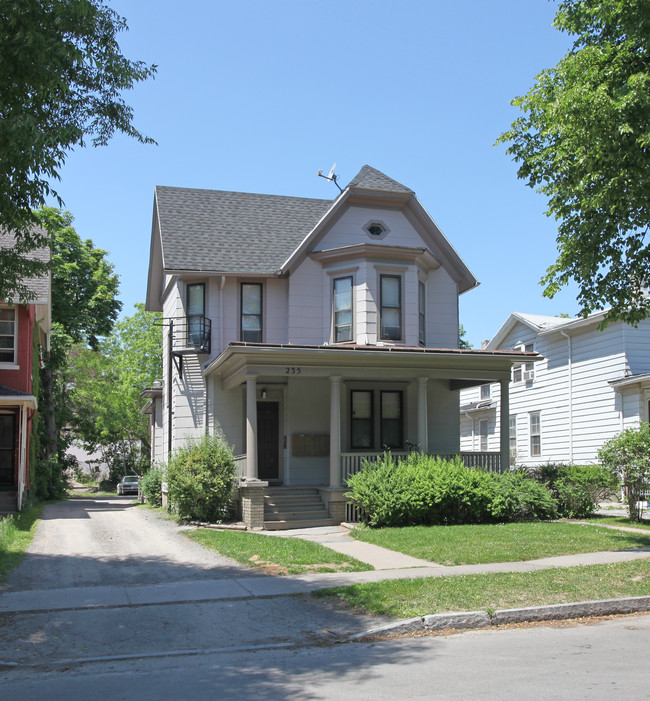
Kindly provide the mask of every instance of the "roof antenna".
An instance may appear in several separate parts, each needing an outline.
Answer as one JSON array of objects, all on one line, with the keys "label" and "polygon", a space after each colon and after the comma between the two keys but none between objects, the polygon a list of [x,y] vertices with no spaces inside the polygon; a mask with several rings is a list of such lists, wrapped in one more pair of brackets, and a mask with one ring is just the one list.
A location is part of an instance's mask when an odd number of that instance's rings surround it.
[{"label": "roof antenna", "polygon": [[317,175],[326,179],[334,183],[342,194],[343,192],[342,188],[339,185],[337,181],[339,177],[335,174],[336,162],[332,166],[328,174],[329,175],[323,175],[323,171],[321,168],[318,172]]}]

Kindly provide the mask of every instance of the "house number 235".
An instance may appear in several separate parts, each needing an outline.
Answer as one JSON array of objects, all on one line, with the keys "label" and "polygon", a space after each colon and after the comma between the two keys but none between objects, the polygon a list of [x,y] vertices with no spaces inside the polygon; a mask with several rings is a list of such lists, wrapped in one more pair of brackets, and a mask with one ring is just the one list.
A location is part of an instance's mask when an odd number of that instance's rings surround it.
[{"label": "house number 235", "polygon": [[296,375],[301,374],[301,368],[299,367],[285,367],[285,374],[290,375]]}]

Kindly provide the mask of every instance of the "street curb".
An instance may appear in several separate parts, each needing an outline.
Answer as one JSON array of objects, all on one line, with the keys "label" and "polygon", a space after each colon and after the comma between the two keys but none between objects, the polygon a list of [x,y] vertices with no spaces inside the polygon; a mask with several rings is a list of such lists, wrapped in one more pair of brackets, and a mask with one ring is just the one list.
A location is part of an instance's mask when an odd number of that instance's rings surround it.
[{"label": "street curb", "polygon": [[417,632],[450,629],[473,629],[517,623],[559,620],[633,613],[650,611],[650,596],[641,596],[618,599],[599,600],[503,610],[498,610],[491,614],[484,611],[432,614],[396,622],[348,636],[347,641],[361,640],[365,638],[386,636]]}]

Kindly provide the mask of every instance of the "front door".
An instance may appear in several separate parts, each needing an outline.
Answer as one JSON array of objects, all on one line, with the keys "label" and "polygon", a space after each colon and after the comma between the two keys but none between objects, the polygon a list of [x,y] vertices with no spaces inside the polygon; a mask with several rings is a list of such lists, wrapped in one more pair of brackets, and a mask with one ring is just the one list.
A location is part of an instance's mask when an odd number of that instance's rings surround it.
[{"label": "front door", "polygon": [[16,414],[0,414],[0,486],[14,486],[16,446]]},{"label": "front door", "polygon": [[279,480],[279,402],[257,402],[257,440],[258,462],[258,477],[262,480]]}]

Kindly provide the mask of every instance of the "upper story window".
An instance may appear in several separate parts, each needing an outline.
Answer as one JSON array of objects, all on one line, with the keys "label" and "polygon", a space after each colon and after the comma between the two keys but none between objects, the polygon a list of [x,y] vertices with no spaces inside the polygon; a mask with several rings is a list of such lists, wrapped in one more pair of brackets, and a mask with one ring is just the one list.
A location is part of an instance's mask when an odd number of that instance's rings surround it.
[{"label": "upper story window", "polygon": [[364,228],[370,239],[377,240],[384,239],[390,230],[386,224],[382,221],[376,220],[372,220],[365,225]]},{"label": "upper story window", "polygon": [[241,341],[250,342],[262,342],[262,283],[241,283],[241,318],[240,335]]},{"label": "upper story window", "polygon": [[426,345],[426,310],[425,287],[424,282],[418,280],[418,304],[419,326],[419,343],[422,345]]},{"label": "upper story window", "polygon": [[353,282],[352,275],[334,279],[333,284],[333,307],[334,343],[352,341],[353,307]]},{"label": "upper story window", "polygon": [[16,309],[2,308],[0,311],[0,363],[7,363],[16,364]]},{"label": "upper story window", "polygon": [[402,318],[401,277],[397,275],[380,275],[380,338],[383,340],[402,340]]},{"label": "upper story window", "polygon": [[487,400],[491,398],[491,386],[488,384],[484,384],[486,385],[481,385],[480,390],[480,399],[483,400]]},{"label": "upper story window", "polygon": [[[512,382],[519,382],[524,381],[529,382],[534,379],[534,362],[527,362],[525,363],[520,363],[512,367]],[[527,344],[517,347],[517,350],[528,352],[534,352],[534,344]]]},{"label": "upper story window", "polygon": [[188,284],[186,288],[186,310],[187,322],[188,344],[195,346],[202,346],[205,342],[205,283],[198,283],[196,284]]}]

